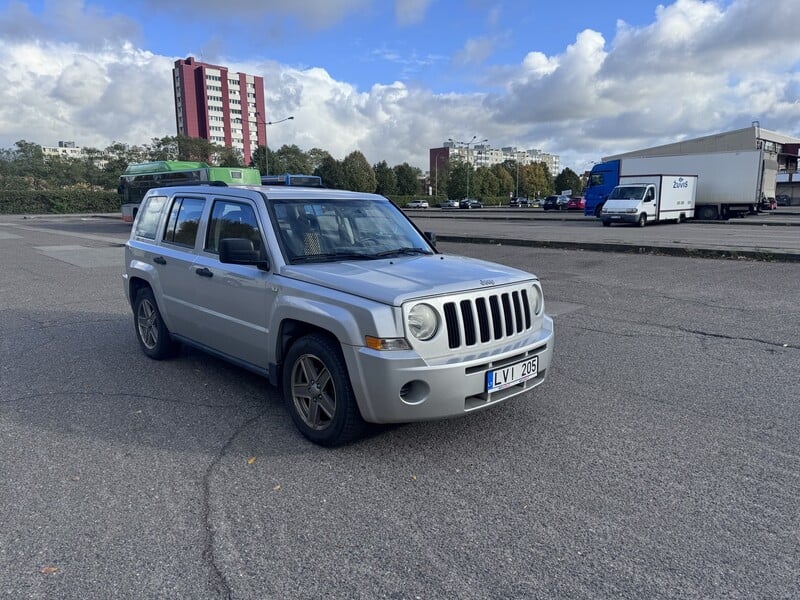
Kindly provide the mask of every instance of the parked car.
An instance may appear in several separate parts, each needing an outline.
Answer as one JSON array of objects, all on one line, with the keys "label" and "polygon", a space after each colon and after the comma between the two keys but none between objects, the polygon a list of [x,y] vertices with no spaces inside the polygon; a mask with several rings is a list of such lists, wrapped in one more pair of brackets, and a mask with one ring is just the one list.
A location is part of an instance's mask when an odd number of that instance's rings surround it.
[{"label": "parked car", "polygon": [[474,199],[462,199],[459,204],[459,208],[464,209],[476,209],[483,208],[483,204],[479,201]]},{"label": "parked car", "polygon": [[[455,417],[486,409],[530,391],[546,380],[554,349],[553,320],[545,314],[542,287],[536,275],[510,267],[448,254],[445,259],[436,251],[432,233],[425,235],[388,199],[379,195],[321,188],[201,185],[153,188],[144,196],[125,247],[124,291],[131,307],[135,334],[144,354],[158,361],[173,356],[184,343],[264,376],[282,392],[288,410],[299,431],[312,442],[327,446],[348,442],[367,432],[366,422],[387,424]],[[169,377],[168,368],[152,366],[153,377]],[[186,380],[187,395],[191,393],[191,380]]]},{"label": "parked car", "polygon": [[404,206],[407,208],[422,208],[424,209],[429,207],[429,203],[425,200],[414,200],[409,202]]},{"label": "parked car", "polygon": [[567,203],[567,210],[578,210],[583,211],[585,207],[585,201],[583,197],[571,197]]},{"label": "parked car", "polygon": [[520,197],[516,198],[512,198],[509,203],[509,207],[531,207],[531,202],[528,198]]},{"label": "parked car", "polygon": [[787,206],[791,205],[791,197],[785,194],[780,194],[776,196],[776,202],[778,206]]},{"label": "parked car", "polygon": [[569,197],[561,195],[550,195],[545,198],[543,204],[543,208],[545,211],[550,210],[567,210],[567,205],[569,201]]},{"label": "parked car", "polygon": [[763,198],[759,204],[759,210],[765,211],[768,210],[773,210],[777,209],[778,204],[776,198]]},{"label": "parked car", "polygon": [[455,200],[447,200],[441,204],[442,209],[443,208],[459,208],[459,201]]}]

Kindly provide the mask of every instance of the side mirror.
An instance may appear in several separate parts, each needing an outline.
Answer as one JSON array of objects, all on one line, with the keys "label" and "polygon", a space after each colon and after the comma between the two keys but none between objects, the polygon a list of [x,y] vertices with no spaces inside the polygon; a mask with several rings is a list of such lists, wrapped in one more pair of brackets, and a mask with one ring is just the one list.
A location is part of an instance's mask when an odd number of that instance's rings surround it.
[{"label": "side mirror", "polygon": [[435,248],[437,243],[436,238],[436,233],[431,231],[426,231],[428,232],[424,232],[425,236],[433,247]]},{"label": "side mirror", "polygon": [[261,270],[268,271],[270,267],[269,261],[265,260],[261,257],[260,253],[255,250],[252,240],[244,238],[225,238],[220,240],[219,245],[219,259],[221,263],[248,265],[253,265],[257,267]]}]

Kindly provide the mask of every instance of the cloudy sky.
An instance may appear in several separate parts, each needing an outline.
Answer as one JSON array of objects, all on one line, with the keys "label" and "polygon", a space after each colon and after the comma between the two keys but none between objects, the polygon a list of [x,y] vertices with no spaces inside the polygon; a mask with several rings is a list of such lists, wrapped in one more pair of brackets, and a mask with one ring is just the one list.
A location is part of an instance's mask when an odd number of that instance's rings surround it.
[{"label": "cloudy sky", "polygon": [[176,59],[190,57],[264,77],[268,118],[274,121],[293,114],[295,119],[268,128],[270,147],[293,143],[306,150],[319,146],[339,158],[358,148],[370,162],[407,163],[427,170],[428,149],[453,139],[487,138],[493,147],[512,146],[560,154],[562,164],[580,172],[605,155],[748,126],[757,119],[764,128],[800,137],[800,0],[678,0],[660,3],[650,0],[547,0],[125,0],[0,0],[0,147],[9,148],[22,139],[48,146],[69,139],[82,146],[104,148],[114,142],[141,144],[176,132],[170,72]]}]

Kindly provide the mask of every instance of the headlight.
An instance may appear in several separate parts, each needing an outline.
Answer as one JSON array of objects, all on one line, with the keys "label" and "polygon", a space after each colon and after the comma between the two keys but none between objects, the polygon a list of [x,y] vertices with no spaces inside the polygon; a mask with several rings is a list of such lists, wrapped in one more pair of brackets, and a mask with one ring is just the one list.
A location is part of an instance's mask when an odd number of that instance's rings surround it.
[{"label": "headlight", "polygon": [[531,297],[530,299],[534,314],[536,316],[540,315],[543,310],[543,306],[544,304],[542,291],[539,287],[534,285],[531,289]]},{"label": "headlight", "polygon": [[409,312],[407,321],[409,330],[412,336],[420,340],[425,341],[430,339],[437,333],[439,322],[438,314],[430,305],[424,304],[416,304]]},{"label": "headlight", "polygon": [[634,208],[629,208],[624,211],[627,213],[634,213],[638,212],[638,209]]}]

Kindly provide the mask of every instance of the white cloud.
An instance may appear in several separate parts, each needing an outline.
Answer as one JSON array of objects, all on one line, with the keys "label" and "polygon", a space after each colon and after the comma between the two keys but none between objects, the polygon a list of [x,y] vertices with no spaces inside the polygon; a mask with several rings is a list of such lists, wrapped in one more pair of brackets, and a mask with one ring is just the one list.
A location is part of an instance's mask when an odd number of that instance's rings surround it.
[{"label": "white cloud", "polygon": [[411,25],[420,22],[424,17],[431,0],[396,0],[395,5],[395,11],[396,19],[399,25],[404,26]]},{"label": "white cloud", "polygon": [[677,0],[674,4],[658,7],[653,24],[638,28],[619,22],[614,39],[608,44],[601,34],[586,29],[563,53],[551,57],[532,52],[509,77],[504,93],[487,95],[485,104],[495,123],[512,123],[521,139],[539,140],[549,150],[562,154],[562,164],[581,163],[604,155],[747,126],[756,118],[765,127],[790,135],[800,136],[800,104],[796,104],[800,75],[797,70],[800,51],[793,28],[800,19],[800,2],[786,2],[767,7],[752,0],[735,0],[725,10],[715,3],[696,0]]},{"label": "white cloud", "polygon": [[[792,28],[800,19],[800,2],[782,2],[767,10],[755,0],[733,0],[728,6],[697,0],[679,0],[656,11],[653,22],[640,28],[620,22],[611,41],[589,29],[577,34],[573,43],[552,55],[521,47],[519,63],[485,70],[476,66],[471,72],[492,84],[492,92],[439,94],[401,81],[362,89],[333,77],[322,67],[299,68],[271,62],[248,62],[220,56],[218,62],[234,70],[264,75],[268,118],[274,120],[293,114],[295,119],[268,128],[270,147],[293,143],[305,150],[320,146],[339,158],[358,148],[371,162],[408,163],[427,169],[428,150],[448,139],[488,138],[492,146],[513,145],[561,154],[563,165],[582,170],[588,162],[609,154],[750,125],[754,119],[769,129],[800,137],[800,48]],[[171,71],[175,58],[152,54],[131,43],[84,39],[59,41],[51,18],[27,22],[12,36],[0,36],[0,147],[11,147],[19,138],[49,146],[62,139],[102,148],[116,141],[138,145],[175,132]],[[70,27],[118,25],[124,21],[81,9],[80,1],[64,4]],[[469,59],[477,62],[491,49],[491,38],[470,46]],[[27,15],[21,4],[0,15],[0,31],[5,31],[12,16]],[[352,0],[330,7],[330,19],[364,2]],[[254,4],[235,0],[224,5],[236,12]],[[273,1],[262,5],[287,11],[290,3]],[[417,59],[399,50],[396,61]]]}]

